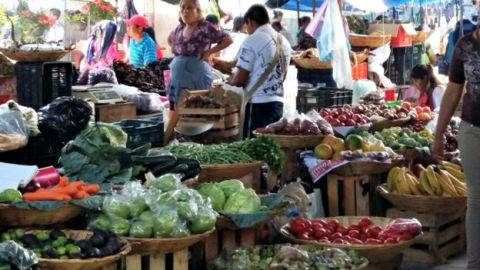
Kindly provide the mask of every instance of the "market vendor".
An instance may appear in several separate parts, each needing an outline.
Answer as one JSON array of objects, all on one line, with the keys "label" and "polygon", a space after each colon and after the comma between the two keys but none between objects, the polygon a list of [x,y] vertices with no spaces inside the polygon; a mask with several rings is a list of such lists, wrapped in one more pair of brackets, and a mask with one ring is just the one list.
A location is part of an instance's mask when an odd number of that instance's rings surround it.
[{"label": "market vendor", "polygon": [[129,49],[129,60],[130,64],[137,68],[143,67],[152,62],[157,60],[157,50],[156,43],[152,39],[145,31],[149,27],[149,23],[147,19],[143,16],[139,15],[133,15],[127,22],[127,34],[131,37]]},{"label": "market vendor", "polygon": [[[236,86],[244,87],[246,92],[255,91],[246,108],[244,131],[244,137],[250,137],[256,128],[263,127],[271,123],[278,121],[283,115],[283,109],[284,95],[283,82],[285,78],[292,50],[287,39],[275,31],[269,23],[269,17],[266,8],[262,5],[254,5],[245,13],[244,18],[249,36],[242,45],[240,49],[236,66],[237,70],[230,78],[229,83]],[[276,64],[273,68],[271,74],[266,74],[271,63]],[[280,50],[277,52],[277,46],[281,46]]]},{"label": "market vendor", "polygon": [[416,105],[423,106],[428,106],[433,111],[439,111],[443,96],[445,90],[444,89],[439,81],[434,74],[433,67],[430,65],[417,65],[412,69],[411,74],[411,80],[413,86],[420,91],[420,94]]},{"label": "market vendor", "polygon": [[[180,3],[180,23],[170,35],[168,40],[174,54],[174,58],[170,65],[170,76],[169,84],[167,89],[171,106],[171,110],[174,110],[175,104],[184,89],[195,90],[208,89],[213,82],[212,69],[208,63],[211,59],[213,55],[228,47],[232,43],[232,39],[225,33],[217,28],[212,24],[203,19],[201,9],[198,0],[182,0]],[[213,48],[211,44],[216,44]]]}]

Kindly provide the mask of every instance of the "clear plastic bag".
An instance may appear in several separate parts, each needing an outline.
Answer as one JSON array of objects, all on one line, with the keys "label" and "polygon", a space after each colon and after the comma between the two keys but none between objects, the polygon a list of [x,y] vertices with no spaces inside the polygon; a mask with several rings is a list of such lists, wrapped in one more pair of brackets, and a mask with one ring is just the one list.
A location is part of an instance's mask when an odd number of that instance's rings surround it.
[{"label": "clear plastic bag", "polygon": [[397,218],[390,222],[386,227],[384,231],[382,231],[382,234],[389,235],[407,235],[411,237],[412,238],[416,236],[421,233],[422,227],[421,223],[417,219],[413,218],[411,219]]},{"label": "clear plastic bag", "polygon": [[312,110],[307,113],[307,116],[317,125],[320,130],[322,134],[326,135],[328,134],[332,134],[333,136],[334,132],[332,127],[317,111],[313,110]]},{"label": "clear plastic bag", "polygon": [[28,142],[29,131],[27,125],[20,112],[16,111],[11,111],[0,114],[0,152],[4,152],[14,150],[25,146]]}]

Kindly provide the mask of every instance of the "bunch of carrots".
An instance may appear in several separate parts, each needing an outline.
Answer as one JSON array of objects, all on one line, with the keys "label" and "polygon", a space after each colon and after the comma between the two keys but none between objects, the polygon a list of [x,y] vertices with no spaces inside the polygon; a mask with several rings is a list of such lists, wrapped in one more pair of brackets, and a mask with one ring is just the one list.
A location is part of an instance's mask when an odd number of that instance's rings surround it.
[{"label": "bunch of carrots", "polygon": [[66,201],[74,199],[84,199],[96,193],[100,190],[100,186],[97,184],[87,184],[83,181],[74,181],[70,182],[68,178],[63,175],[57,185],[50,188],[40,188],[33,192],[28,192],[23,194],[23,201],[44,201],[48,200],[53,201]]}]

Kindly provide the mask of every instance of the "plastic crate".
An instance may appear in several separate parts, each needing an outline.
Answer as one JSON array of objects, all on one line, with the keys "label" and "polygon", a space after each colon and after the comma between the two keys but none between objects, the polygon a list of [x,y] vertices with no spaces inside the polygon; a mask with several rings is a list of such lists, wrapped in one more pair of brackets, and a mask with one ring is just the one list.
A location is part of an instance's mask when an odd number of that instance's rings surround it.
[{"label": "plastic crate", "polygon": [[348,89],[328,88],[314,88],[316,89],[304,90],[299,90],[297,97],[297,110],[302,113],[306,113],[313,109],[318,110],[322,108],[340,107],[341,106],[352,103],[352,99],[353,91]]},{"label": "plastic crate", "polygon": [[417,65],[422,64],[422,57],[424,49],[424,45],[422,44],[417,44],[412,47],[412,67],[416,66]]},{"label": "plastic crate", "polygon": [[38,136],[33,136],[29,138],[28,144],[24,147],[14,150],[6,152],[0,152],[0,161],[9,163],[29,165],[36,165],[39,167],[54,166],[58,166],[58,161],[61,155],[61,151],[64,146],[66,142],[59,141],[54,138],[47,137],[41,134]]},{"label": "plastic crate", "polygon": [[327,87],[331,87],[335,88],[336,87],[336,83],[333,78],[332,71],[332,69],[308,69],[297,67],[298,72],[297,73],[297,80],[301,83],[308,83],[314,85],[323,84]]},{"label": "plastic crate", "polygon": [[154,146],[162,146],[163,142],[164,132],[164,127],[163,118],[159,117],[147,119],[142,119],[124,120],[117,123],[122,129],[122,130],[128,134],[127,147],[131,148],[135,148],[150,142]]},{"label": "plastic crate", "polygon": [[356,65],[352,66],[352,76],[353,80],[360,80],[367,79],[368,77],[368,64],[367,62],[363,62]]},{"label": "plastic crate", "polygon": [[60,96],[71,96],[72,92],[72,75],[73,67],[71,63],[67,62],[17,62],[15,66],[15,72],[17,79],[17,100],[22,105],[37,109],[49,103],[54,99]]},{"label": "plastic crate", "polygon": [[385,64],[386,76],[394,83],[398,85],[404,85],[410,83],[410,73],[413,66],[413,47],[405,47],[401,48],[393,48],[390,57]]}]

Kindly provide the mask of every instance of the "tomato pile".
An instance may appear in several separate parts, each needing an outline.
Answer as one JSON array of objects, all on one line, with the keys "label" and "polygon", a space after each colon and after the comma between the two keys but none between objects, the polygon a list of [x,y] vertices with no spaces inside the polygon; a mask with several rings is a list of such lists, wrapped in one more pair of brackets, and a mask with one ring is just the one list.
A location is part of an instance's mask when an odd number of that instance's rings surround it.
[{"label": "tomato pile", "polygon": [[374,224],[370,218],[362,218],[357,224],[353,224],[347,227],[343,225],[336,219],[330,219],[326,220],[320,219],[309,219],[298,217],[291,220],[288,228],[289,232],[299,239],[304,240],[315,240],[323,243],[346,244],[358,245],[367,244],[394,244],[410,240],[417,236],[421,231],[421,224],[415,219],[396,219],[392,221],[384,228]]}]

